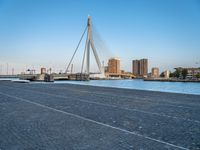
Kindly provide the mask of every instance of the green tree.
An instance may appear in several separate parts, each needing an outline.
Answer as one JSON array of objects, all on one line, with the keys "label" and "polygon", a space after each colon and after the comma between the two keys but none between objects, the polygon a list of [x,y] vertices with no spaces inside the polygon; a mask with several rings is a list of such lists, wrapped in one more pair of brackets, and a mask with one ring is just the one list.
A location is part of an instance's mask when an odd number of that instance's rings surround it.
[{"label": "green tree", "polygon": [[173,73],[174,75],[174,77],[179,78],[181,73],[182,72],[178,69],[175,69],[177,70]]},{"label": "green tree", "polygon": [[185,79],[188,73],[188,70],[187,69],[183,69],[182,72],[183,79]]},{"label": "green tree", "polygon": [[160,77],[164,77],[164,73],[163,71],[160,75]]},{"label": "green tree", "polygon": [[170,77],[175,77],[174,73],[170,72],[170,76],[169,74]]},{"label": "green tree", "polygon": [[199,80],[200,76],[200,74],[199,72],[196,76],[196,78],[198,78]]}]

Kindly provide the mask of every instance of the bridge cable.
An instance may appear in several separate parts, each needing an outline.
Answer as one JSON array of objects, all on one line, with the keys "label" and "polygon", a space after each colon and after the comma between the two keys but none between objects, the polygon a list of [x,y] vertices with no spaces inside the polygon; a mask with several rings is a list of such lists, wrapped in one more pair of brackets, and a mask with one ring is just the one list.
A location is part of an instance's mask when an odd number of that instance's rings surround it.
[{"label": "bridge cable", "polygon": [[81,73],[82,75],[84,66],[86,51],[87,47],[87,43],[89,39],[88,38],[88,32],[87,35],[86,42],[85,46],[83,58],[82,62]]},{"label": "bridge cable", "polygon": [[84,36],[86,31],[87,31],[88,26],[87,25],[82,35],[76,48],[70,61],[65,72],[66,74],[68,70],[70,65],[71,65],[71,63],[77,51]]}]

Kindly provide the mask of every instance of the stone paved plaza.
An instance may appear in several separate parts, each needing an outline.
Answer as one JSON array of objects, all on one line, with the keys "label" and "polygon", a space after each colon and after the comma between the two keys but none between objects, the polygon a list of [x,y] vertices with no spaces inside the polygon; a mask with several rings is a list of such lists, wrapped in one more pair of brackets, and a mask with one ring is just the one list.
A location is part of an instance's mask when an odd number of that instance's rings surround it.
[{"label": "stone paved plaza", "polygon": [[33,150],[37,149],[60,150],[95,150],[99,149],[112,150],[125,150],[139,149],[144,150],[185,149],[200,149],[200,95],[194,95],[167,93],[147,91],[122,89],[79,85],[68,84],[40,83],[15,83],[7,81],[0,81],[0,150]]}]

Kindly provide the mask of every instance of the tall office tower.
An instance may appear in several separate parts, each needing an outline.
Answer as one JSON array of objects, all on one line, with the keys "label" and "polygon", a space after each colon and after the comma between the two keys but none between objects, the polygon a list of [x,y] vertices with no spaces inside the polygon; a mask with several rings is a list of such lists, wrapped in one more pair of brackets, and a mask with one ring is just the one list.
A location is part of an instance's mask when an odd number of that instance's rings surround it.
[{"label": "tall office tower", "polygon": [[120,68],[120,59],[116,58],[110,58],[108,62],[108,73],[113,73],[120,74],[121,73]]},{"label": "tall office tower", "polygon": [[132,63],[132,72],[135,76],[139,76],[139,69],[140,67],[139,60],[133,60]]},{"label": "tall office tower", "polygon": [[152,70],[151,77],[156,78],[160,77],[159,76],[159,68],[154,68],[156,67],[152,68]]},{"label": "tall office tower", "polygon": [[148,60],[146,59],[141,59],[140,62],[140,76],[147,77],[148,71]]},{"label": "tall office tower", "polygon": [[139,77],[147,77],[148,69],[148,59],[142,59],[140,60],[133,60],[132,63],[132,70],[133,74]]}]

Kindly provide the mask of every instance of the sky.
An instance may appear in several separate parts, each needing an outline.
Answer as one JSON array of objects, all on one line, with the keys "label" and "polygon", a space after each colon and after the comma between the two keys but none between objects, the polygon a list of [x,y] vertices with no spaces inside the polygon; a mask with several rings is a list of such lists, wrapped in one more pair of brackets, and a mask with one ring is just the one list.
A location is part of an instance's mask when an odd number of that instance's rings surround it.
[{"label": "sky", "polygon": [[[53,72],[64,72],[83,32],[87,22],[88,15],[91,15],[94,28],[94,37],[99,44],[98,39],[103,41],[103,46],[97,46],[97,50],[101,61],[106,65],[108,60],[107,59],[111,57],[118,57],[121,61],[121,69],[128,71],[132,71],[132,60],[146,58],[149,60],[149,73],[152,67],[159,67],[160,71],[171,70],[176,67],[200,67],[200,0],[0,0],[0,74],[7,74],[7,64],[9,75],[14,67],[14,73],[19,73],[24,72],[28,69],[35,69],[39,72],[40,67],[52,68]],[[82,43],[73,62],[75,71],[80,70],[81,62],[84,49],[85,38]],[[94,60],[92,60],[91,68],[95,70],[97,67]],[[91,59],[94,59],[92,55]]]}]

